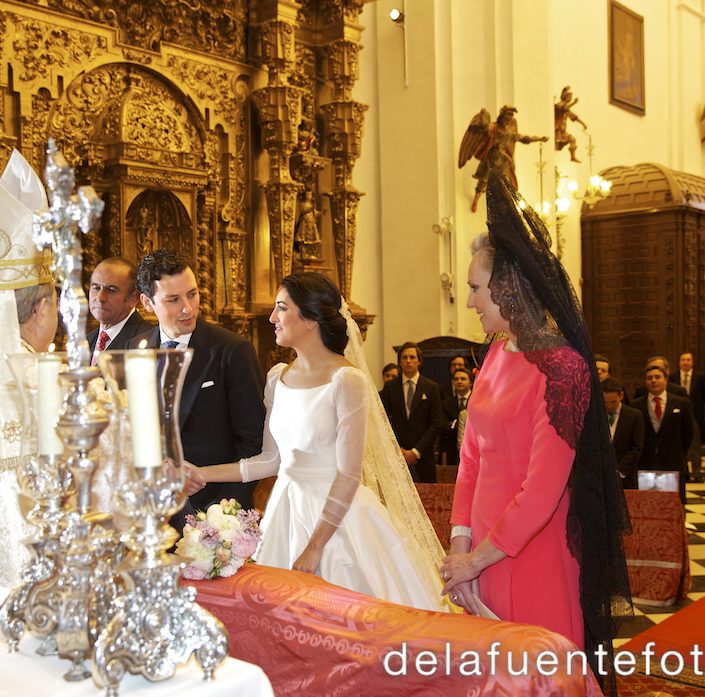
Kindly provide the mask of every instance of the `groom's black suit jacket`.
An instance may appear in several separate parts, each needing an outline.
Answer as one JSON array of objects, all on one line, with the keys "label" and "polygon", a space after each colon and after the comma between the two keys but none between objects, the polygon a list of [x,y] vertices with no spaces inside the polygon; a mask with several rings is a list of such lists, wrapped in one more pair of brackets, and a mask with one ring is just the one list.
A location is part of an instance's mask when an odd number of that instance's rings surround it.
[{"label": "groom's black suit jacket", "polygon": [[[181,436],[185,459],[195,465],[201,466],[231,462],[261,453],[265,411],[263,400],[263,379],[253,346],[243,337],[199,318],[188,345],[195,351],[185,378],[179,410]],[[252,492],[256,483],[220,483],[208,485],[189,498],[194,509],[205,510],[210,503],[217,502],[222,498],[236,498],[244,508],[252,508]],[[132,349],[143,339],[147,339],[147,347],[158,348],[160,343],[159,327],[130,341]]]}]

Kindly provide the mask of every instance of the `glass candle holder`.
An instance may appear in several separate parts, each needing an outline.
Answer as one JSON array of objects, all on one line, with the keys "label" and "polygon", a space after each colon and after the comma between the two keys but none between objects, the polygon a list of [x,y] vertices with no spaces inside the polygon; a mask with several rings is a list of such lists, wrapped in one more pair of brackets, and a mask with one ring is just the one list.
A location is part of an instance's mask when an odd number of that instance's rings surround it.
[{"label": "glass candle holder", "polygon": [[179,404],[185,375],[194,351],[135,349],[134,350],[105,352],[99,357],[99,364],[118,418],[115,447],[118,459],[127,466],[128,481],[118,488],[114,496],[114,507],[130,519],[132,526],[126,540],[132,564],[156,565],[167,561],[166,551],[176,541],[177,533],[165,523],[185,502],[183,457],[179,421]]}]

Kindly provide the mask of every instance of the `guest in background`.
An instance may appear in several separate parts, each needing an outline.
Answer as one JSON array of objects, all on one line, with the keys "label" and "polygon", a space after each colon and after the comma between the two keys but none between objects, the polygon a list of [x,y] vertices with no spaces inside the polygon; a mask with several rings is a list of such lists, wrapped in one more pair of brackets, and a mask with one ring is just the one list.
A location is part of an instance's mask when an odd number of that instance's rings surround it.
[{"label": "guest in background", "polygon": [[470,396],[472,381],[470,371],[465,368],[456,368],[452,379],[455,396],[451,396],[442,401],[442,406],[444,423],[439,440],[439,451],[442,465],[458,466],[458,420],[460,412],[466,409],[467,402]]},{"label": "guest in background", "polygon": [[595,354],[595,363],[598,375],[599,380],[601,381],[607,378],[611,377],[611,368],[610,363],[608,358],[604,356],[599,354]]},{"label": "guest in background", "polygon": [[456,370],[463,368],[469,370],[467,359],[462,355],[456,355],[451,358],[449,362],[448,369],[450,380],[439,385],[441,401],[442,402],[456,394],[454,389],[453,378]]},{"label": "guest in background", "polygon": [[699,483],[703,482],[701,469],[702,441],[702,436],[705,431],[705,375],[694,371],[693,353],[684,351],[679,358],[679,370],[669,375],[669,383],[677,384],[684,388],[692,404],[695,424],[693,439],[689,448],[688,459],[692,469],[692,480]]},{"label": "guest in background", "polygon": [[467,420],[468,415],[467,406],[466,408],[460,411],[458,416],[457,429],[457,445],[458,451],[459,453],[462,447]]},{"label": "guest in background", "polygon": [[[143,340],[151,348],[195,349],[184,382],[179,410],[181,435],[185,460],[199,467],[229,462],[261,452],[265,409],[262,401],[263,379],[253,346],[245,338],[209,322],[200,316],[200,296],[195,274],[185,260],[174,252],[162,249],[145,256],[139,265],[137,283],[145,309],[156,314],[159,324],[152,330],[129,341],[128,348],[135,348]],[[254,484],[219,483],[208,486],[189,497],[193,509],[206,510],[209,505],[224,498],[236,498],[244,508],[251,508]]]},{"label": "guest in background", "polygon": [[[667,376],[670,374],[670,365],[667,359],[663,356],[653,356],[648,358],[645,365],[645,369],[652,367],[659,367],[665,372]],[[688,398],[686,390],[681,386],[673,382],[667,382],[666,387],[667,392],[683,398]],[[638,386],[635,390],[634,395],[635,400],[648,394],[648,389],[646,384]]]},{"label": "guest in background", "polygon": [[638,471],[637,466],[642,453],[644,438],[644,423],[641,412],[623,404],[624,389],[618,381],[611,377],[602,380],[601,385],[610,428],[610,434],[617,461],[618,468],[623,487],[627,489],[638,489]]},{"label": "guest in background", "polygon": [[121,257],[110,257],[100,262],[91,275],[89,290],[89,309],[92,315],[99,323],[99,327],[88,334],[87,338],[92,355],[91,363],[95,365],[98,355],[104,350],[112,350],[125,349],[129,340],[138,335],[147,332],[153,327],[152,323],[144,320],[135,308],[139,300],[139,293],[136,287],[137,269],[133,263]]},{"label": "guest in background", "polygon": [[685,504],[685,484],[687,477],[687,455],[693,433],[693,420],[691,403],[687,397],[681,397],[667,391],[667,371],[656,365],[646,368],[645,376],[647,395],[633,401],[633,407],[641,411],[645,428],[644,446],[638,466],[639,470],[660,470],[675,471],[679,473],[679,490],[681,501]]},{"label": "guest in background", "polygon": [[437,383],[421,375],[419,371],[423,360],[421,350],[414,342],[406,342],[398,349],[398,360],[402,375],[384,385],[380,397],[404,457],[415,481],[430,483],[436,483],[435,461],[435,443],[443,422],[440,396]]},{"label": "guest in background", "polygon": [[[611,363],[609,359],[603,355],[595,354],[595,363],[599,380],[602,381],[611,377]],[[622,404],[629,406],[629,398],[625,391],[623,391],[622,398]]]},{"label": "guest in background", "polygon": [[550,237],[540,218],[506,180],[492,176],[487,197],[489,235],[482,234],[473,242],[473,256],[468,275],[468,307],[475,308],[486,334],[507,337],[491,343],[473,387],[453,504],[451,551],[441,568],[447,592],[469,611],[476,611],[471,582],[476,581],[480,599],[503,620],[543,625],[568,637],[584,650],[596,669],[595,649],[611,652],[614,602],[620,597],[623,611],[628,609],[629,584],[620,535],[629,518],[607,429],[607,419],[584,317],[566,272],[550,250]]},{"label": "guest in background", "polygon": [[384,366],[382,373],[383,383],[386,383],[399,377],[399,366],[395,363],[389,363]]}]

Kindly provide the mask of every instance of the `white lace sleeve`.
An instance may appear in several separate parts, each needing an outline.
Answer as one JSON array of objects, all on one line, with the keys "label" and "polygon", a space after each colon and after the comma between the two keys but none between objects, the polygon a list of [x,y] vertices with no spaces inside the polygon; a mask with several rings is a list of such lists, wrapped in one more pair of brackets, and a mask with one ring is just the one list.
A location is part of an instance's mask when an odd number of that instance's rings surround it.
[{"label": "white lace sleeve", "polygon": [[277,445],[272,436],[269,428],[269,424],[276,386],[282,371],[287,366],[283,362],[274,366],[268,373],[264,393],[264,401],[266,412],[263,434],[262,452],[258,455],[240,460],[241,477],[243,482],[248,482],[265,478],[277,474],[280,463],[280,457]]},{"label": "white lace sleeve", "polygon": [[337,420],[336,453],[336,464],[337,474],[332,484],[321,515],[322,519],[336,527],[340,524],[348,510],[360,483],[368,414],[367,378],[359,370],[352,368],[342,368],[333,375],[335,405]]}]

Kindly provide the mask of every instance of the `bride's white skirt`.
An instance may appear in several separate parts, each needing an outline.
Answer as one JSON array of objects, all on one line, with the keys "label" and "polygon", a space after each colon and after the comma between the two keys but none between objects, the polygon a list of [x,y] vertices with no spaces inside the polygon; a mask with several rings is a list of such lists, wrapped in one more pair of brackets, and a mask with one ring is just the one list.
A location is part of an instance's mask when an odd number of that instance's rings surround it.
[{"label": "bride's white skirt", "polygon": [[[413,540],[404,541],[395,527],[389,514],[369,488],[360,486],[344,519],[324,548],[318,574],[328,582],[378,598],[419,609],[448,611],[441,598],[441,577],[433,588],[423,582],[413,559]],[[262,522],[263,536],[255,556],[257,562],[264,565],[290,569],[307,544],[318,521],[330,488],[330,482],[310,482],[300,483],[280,474],[273,488]]]}]

